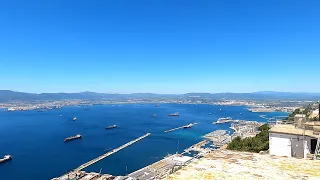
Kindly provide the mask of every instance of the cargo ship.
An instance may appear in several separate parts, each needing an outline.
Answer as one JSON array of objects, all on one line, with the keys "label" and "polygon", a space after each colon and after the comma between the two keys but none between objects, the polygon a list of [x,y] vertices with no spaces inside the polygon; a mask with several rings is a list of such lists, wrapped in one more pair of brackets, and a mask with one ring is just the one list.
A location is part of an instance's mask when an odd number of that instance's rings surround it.
[{"label": "cargo ship", "polygon": [[78,134],[77,135],[65,138],[64,141],[65,142],[77,139],[81,139],[82,137],[82,135]]},{"label": "cargo ship", "polygon": [[179,116],[179,113],[177,111],[176,113],[168,114],[168,116]]},{"label": "cargo ship", "polygon": [[75,117],[74,116],[73,121],[77,120],[77,117]]},{"label": "cargo ship", "polygon": [[118,127],[115,125],[110,126],[106,127],[106,129],[112,129]]},{"label": "cargo ship", "polygon": [[5,155],[4,157],[0,159],[0,163],[5,163],[3,162],[9,161],[13,158],[12,157],[11,155]]}]

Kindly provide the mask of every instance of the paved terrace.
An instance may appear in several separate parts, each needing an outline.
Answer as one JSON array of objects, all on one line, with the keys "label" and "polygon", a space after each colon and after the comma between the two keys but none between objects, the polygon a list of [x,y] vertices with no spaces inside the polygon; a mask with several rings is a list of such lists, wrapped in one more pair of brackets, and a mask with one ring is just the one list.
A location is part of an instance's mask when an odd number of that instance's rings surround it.
[{"label": "paved terrace", "polygon": [[223,179],[234,180],[292,180],[302,179],[305,180],[320,180],[320,161],[273,156],[254,153],[238,152],[226,150],[216,150],[208,154],[204,157],[192,163],[164,179],[169,180],[216,180],[214,179],[221,180]]}]

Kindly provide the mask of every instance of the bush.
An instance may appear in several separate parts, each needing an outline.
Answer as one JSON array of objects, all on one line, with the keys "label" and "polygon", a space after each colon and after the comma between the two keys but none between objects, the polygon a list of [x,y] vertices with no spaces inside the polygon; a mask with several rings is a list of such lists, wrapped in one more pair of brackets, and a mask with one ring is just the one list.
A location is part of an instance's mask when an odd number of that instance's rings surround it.
[{"label": "bush", "polygon": [[227,149],[232,150],[244,151],[253,152],[257,152],[264,151],[269,149],[269,134],[268,132],[270,128],[267,124],[265,124],[261,126],[260,125],[259,130],[259,131],[262,131],[254,137],[250,137],[243,139],[242,139],[239,137],[234,138],[229,144],[228,143]]}]

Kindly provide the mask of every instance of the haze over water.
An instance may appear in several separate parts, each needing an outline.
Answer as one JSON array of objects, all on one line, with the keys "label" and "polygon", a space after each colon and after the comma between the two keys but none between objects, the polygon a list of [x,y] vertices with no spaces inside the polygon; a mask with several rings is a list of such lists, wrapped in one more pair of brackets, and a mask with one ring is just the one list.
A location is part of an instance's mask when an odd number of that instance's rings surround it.
[{"label": "haze over water", "polygon": [[[201,140],[201,136],[209,132],[219,129],[227,129],[231,124],[223,124],[215,125],[211,123],[222,117],[230,116],[234,119],[266,121],[258,116],[263,114],[270,117],[288,114],[279,112],[269,113],[253,113],[246,110],[244,106],[224,106],[173,104],[161,104],[159,108],[152,104],[126,104],[122,105],[103,105],[91,106],[88,111],[81,107],[64,107],[60,109],[41,112],[33,111],[23,111],[12,112],[0,111],[0,156],[11,154],[14,160],[0,165],[0,180],[19,180],[23,179],[44,180],[59,176],[98,156],[110,150],[118,147],[148,132],[152,132],[150,136],[87,168],[86,171],[100,172],[116,175],[123,175],[139,169],[161,159],[169,153],[180,152]],[[199,123],[190,129],[184,129],[164,134],[165,130],[184,125],[195,122]],[[83,139],[64,143],[63,138],[82,133]],[[116,124],[119,128],[105,130],[105,126]],[[170,117],[166,115],[179,111],[180,117]],[[71,121],[76,116],[78,121]],[[157,114],[156,118],[151,116]]]}]

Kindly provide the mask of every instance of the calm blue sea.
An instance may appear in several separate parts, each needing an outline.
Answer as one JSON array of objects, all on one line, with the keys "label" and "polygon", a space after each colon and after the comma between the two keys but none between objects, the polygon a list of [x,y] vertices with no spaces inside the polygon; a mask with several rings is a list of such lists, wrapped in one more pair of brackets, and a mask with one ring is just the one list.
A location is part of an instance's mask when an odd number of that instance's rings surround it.
[{"label": "calm blue sea", "polygon": [[[269,117],[287,115],[286,113],[277,112],[273,113],[253,113],[246,110],[244,106],[223,106],[201,105],[169,104],[161,104],[159,108],[152,104],[126,104],[122,105],[104,105],[90,106],[88,111],[81,107],[64,107],[60,109],[41,112],[34,111],[16,112],[7,112],[0,109],[0,157],[6,154],[11,154],[14,160],[0,165],[0,180],[44,180],[59,176],[100,155],[111,149],[115,148],[149,132],[153,133],[152,135],[87,168],[86,171],[107,173],[115,175],[124,175],[157,161],[170,153],[180,152],[201,140],[201,136],[209,132],[219,129],[228,129],[229,124],[221,124],[215,125],[211,123],[221,117],[229,116],[235,119],[266,121],[258,116],[263,114]],[[193,128],[185,130],[184,129],[168,133],[162,131],[193,122],[199,122]],[[83,135],[83,139],[65,143],[62,139],[79,133]],[[105,126],[117,124],[118,128],[105,131]],[[170,117],[166,115],[179,111],[181,117]],[[71,121],[76,116],[78,121]],[[156,117],[151,116],[156,113]]]}]

